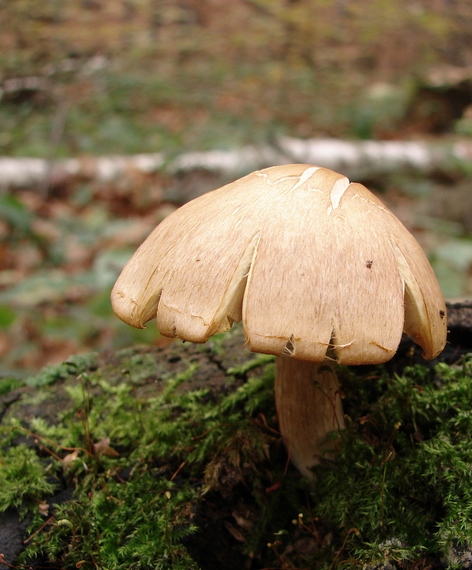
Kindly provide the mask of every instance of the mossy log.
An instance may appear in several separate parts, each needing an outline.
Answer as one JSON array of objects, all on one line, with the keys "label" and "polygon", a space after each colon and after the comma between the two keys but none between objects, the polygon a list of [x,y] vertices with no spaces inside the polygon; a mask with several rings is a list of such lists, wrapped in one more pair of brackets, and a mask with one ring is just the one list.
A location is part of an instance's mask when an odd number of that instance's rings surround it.
[{"label": "mossy log", "polygon": [[[306,567],[307,561],[316,560],[317,568],[334,567],[344,556],[349,558],[348,568],[369,567],[366,562],[385,558],[376,568],[423,568],[466,567],[472,541],[464,540],[472,521],[458,521],[457,539],[448,537],[446,552],[429,552],[417,546],[410,549],[404,537],[390,536],[383,509],[388,509],[387,496],[379,507],[386,538],[362,552],[361,533],[356,527],[338,529],[318,517],[308,520],[309,511],[322,500],[287,462],[287,456],[279,436],[270,393],[271,358],[244,351],[242,332],[237,328],[202,345],[174,342],[158,347],[136,347],[119,351],[78,355],[57,366],[47,368],[24,384],[4,377],[0,385],[0,510],[0,564],[17,568],[101,567],[231,569],[270,567]],[[111,520],[123,510],[122,518],[132,517],[125,508],[127,499],[118,494],[130,484],[137,485],[137,495],[152,492],[150,497],[133,496],[131,513],[168,513],[155,546],[147,539],[135,547],[142,562],[130,559],[131,538],[146,521],[137,517],[133,529],[117,533],[116,553],[123,549],[124,562],[108,553],[99,509],[107,508],[105,520]],[[432,369],[439,363],[454,365],[472,350],[472,302],[449,305],[449,342],[442,356],[427,365]],[[373,409],[350,419],[351,431],[364,439],[362,443],[389,455],[376,466],[375,455],[368,461],[388,481],[389,471],[403,451],[392,443],[394,435],[369,432],[366,426],[376,413]],[[405,338],[396,357],[389,364],[385,375],[391,379],[421,360],[420,352]],[[317,481],[324,494],[328,487],[336,503],[345,501],[344,490],[330,487],[334,470],[351,459],[343,455],[336,465],[321,465]],[[370,379],[362,385],[373,386],[381,372],[372,368],[359,370]],[[416,427],[412,433],[418,440],[429,437],[424,428]],[[81,485],[85,491],[76,501],[76,511],[68,508]],[[176,501],[169,512],[162,500]],[[346,377],[346,393],[356,382]],[[153,522],[158,536],[161,518]],[[456,488],[458,502],[467,500]],[[88,517],[97,520],[84,530]],[[339,532],[344,533],[344,543],[337,542]],[[96,501],[105,492],[104,506]],[[418,504],[429,498],[413,497]],[[174,540],[169,533],[183,536]],[[283,539],[291,533],[289,544]],[[142,427],[132,413],[138,414]],[[31,548],[25,559],[25,548]]]}]

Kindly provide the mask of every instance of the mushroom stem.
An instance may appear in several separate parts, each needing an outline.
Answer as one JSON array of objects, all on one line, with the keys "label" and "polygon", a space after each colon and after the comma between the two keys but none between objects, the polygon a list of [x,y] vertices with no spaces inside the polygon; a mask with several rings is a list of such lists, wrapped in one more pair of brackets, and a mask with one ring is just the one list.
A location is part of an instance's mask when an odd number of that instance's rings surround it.
[{"label": "mushroom stem", "polygon": [[290,357],[278,356],[276,360],[275,389],[275,398],[280,430],[292,462],[305,477],[313,478],[312,467],[320,462],[321,457],[333,457],[333,443],[326,438],[330,432],[344,428],[344,421],[342,404],[336,371],[330,361],[318,362],[301,361]]}]

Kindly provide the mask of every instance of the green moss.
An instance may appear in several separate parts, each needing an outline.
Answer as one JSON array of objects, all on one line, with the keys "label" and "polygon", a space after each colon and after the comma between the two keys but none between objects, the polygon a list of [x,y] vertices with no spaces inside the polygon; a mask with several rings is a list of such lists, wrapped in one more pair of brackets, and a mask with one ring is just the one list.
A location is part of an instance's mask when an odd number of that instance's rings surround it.
[{"label": "green moss", "polygon": [[0,377],[0,396],[7,394],[13,390],[20,387],[22,383],[19,379],[12,377]]},{"label": "green moss", "polygon": [[48,477],[48,472],[51,465],[49,461],[43,462],[37,455],[34,450],[24,445],[18,445],[9,449],[0,457],[0,513],[12,507],[21,508],[26,502],[33,502],[52,494],[55,486]]},{"label": "green moss", "polygon": [[[381,368],[365,372],[342,370],[348,428],[337,437],[338,455],[335,464],[327,463],[316,468],[316,485],[303,480],[288,463],[277,430],[272,392],[273,364],[269,358],[250,355],[243,364],[229,365],[224,380],[216,388],[194,381],[202,372],[200,347],[189,354],[183,355],[175,372],[161,379],[159,358],[143,350],[118,354],[113,364],[100,365],[96,356],[57,368],[53,375],[69,401],[56,418],[33,416],[21,422],[9,414],[1,427],[0,509],[17,508],[30,520],[28,544],[17,567],[35,568],[50,562],[62,568],[91,567],[117,569],[133,568],[192,569],[204,568],[194,546],[205,536],[201,534],[209,504],[218,504],[223,516],[217,523],[239,538],[239,554],[250,556],[264,568],[364,569],[387,563],[410,569],[429,567],[455,568],[460,562],[459,552],[472,546],[472,387],[471,383],[472,357],[455,366],[439,364],[432,370],[422,366],[407,367],[400,376]],[[72,490],[66,501],[60,497],[65,488]],[[224,354],[224,346],[218,345],[217,354]],[[45,382],[44,389],[58,390]]]},{"label": "green moss", "polygon": [[441,557],[458,544],[472,545],[472,457],[470,453],[472,438],[472,405],[471,359],[458,366],[437,365],[433,371],[419,365],[405,369],[402,376],[390,376],[384,373],[375,381],[378,398],[371,402],[365,402],[366,387],[359,384],[363,378],[350,377],[348,393],[361,393],[345,403],[352,420],[340,439],[340,456],[334,469],[330,466],[319,468],[319,480],[315,491],[316,513],[340,529],[356,528],[347,541],[347,551],[357,559],[374,564],[386,558],[404,561],[424,553]]},{"label": "green moss", "polygon": [[84,354],[72,356],[68,361],[55,365],[46,366],[40,373],[28,379],[28,385],[36,387],[39,387],[51,384],[57,381],[65,380],[71,376],[71,374],[78,374],[89,369],[94,367],[97,359],[97,353],[87,353],[89,354]]}]

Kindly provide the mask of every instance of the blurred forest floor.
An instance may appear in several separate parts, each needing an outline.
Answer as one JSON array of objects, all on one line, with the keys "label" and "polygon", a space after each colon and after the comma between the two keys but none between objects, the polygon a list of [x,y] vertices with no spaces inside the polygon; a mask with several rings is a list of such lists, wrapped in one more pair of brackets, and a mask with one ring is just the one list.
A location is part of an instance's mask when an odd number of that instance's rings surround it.
[{"label": "blurred forest floor", "polygon": [[[470,140],[472,136],[472,6],[468,0],[418,0],[340,0],[334,3],[317,0],[180,0],[112,0],[63,3],[52,0],[18,0],[0,3],[0,21],[8,24],[0,35],[0,155],[52,159],[164,151],[169,160],[185,151],[236,148],[246,144],[268,142],[281,135],[303,138],[321,137],[388,140]],[[110,311],[109,292],[122,266],[153,227],[195,191],[211,190],[223,182],[202,170],[175,176],[163,169],[149,174],[131,171],[113,184],[79,177],[23,188],[0,187],[0,377],[21,376],[80,351],[122,347],[135,342],[160,343],[155,326],[137,332],[120,322]],[[387,203],[425,246],[448,299],[472,295],[472,168],[468,163],[438,178],[406,173],[363,181]]]}]

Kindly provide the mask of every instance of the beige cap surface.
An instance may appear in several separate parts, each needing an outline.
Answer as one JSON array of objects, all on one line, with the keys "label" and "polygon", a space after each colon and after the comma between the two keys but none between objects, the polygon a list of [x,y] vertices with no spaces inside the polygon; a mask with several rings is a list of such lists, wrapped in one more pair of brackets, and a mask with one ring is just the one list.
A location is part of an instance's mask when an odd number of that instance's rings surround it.
[{"label": "beige cap surface", "polygon": [[112,291],[113,310],[123,321],[140,328],[155,316],[161,334],[195,342],[204,342],[212,335],[229,329],[233,323],[242,321],[251,351],[278,355],[287,354],[301,360],[322,361],[328,354],[344,364],[383,363],[395,355],[403,330],[423,348],[425,358],[434,358],[446,343],[446,310],[443,296],[433,271],[421,247],[396,217],[366,188],[331,170],[309,165],[296,164],[273,167],[258,171],[191,201],[170,215],[153,231],[128,262]]}]

